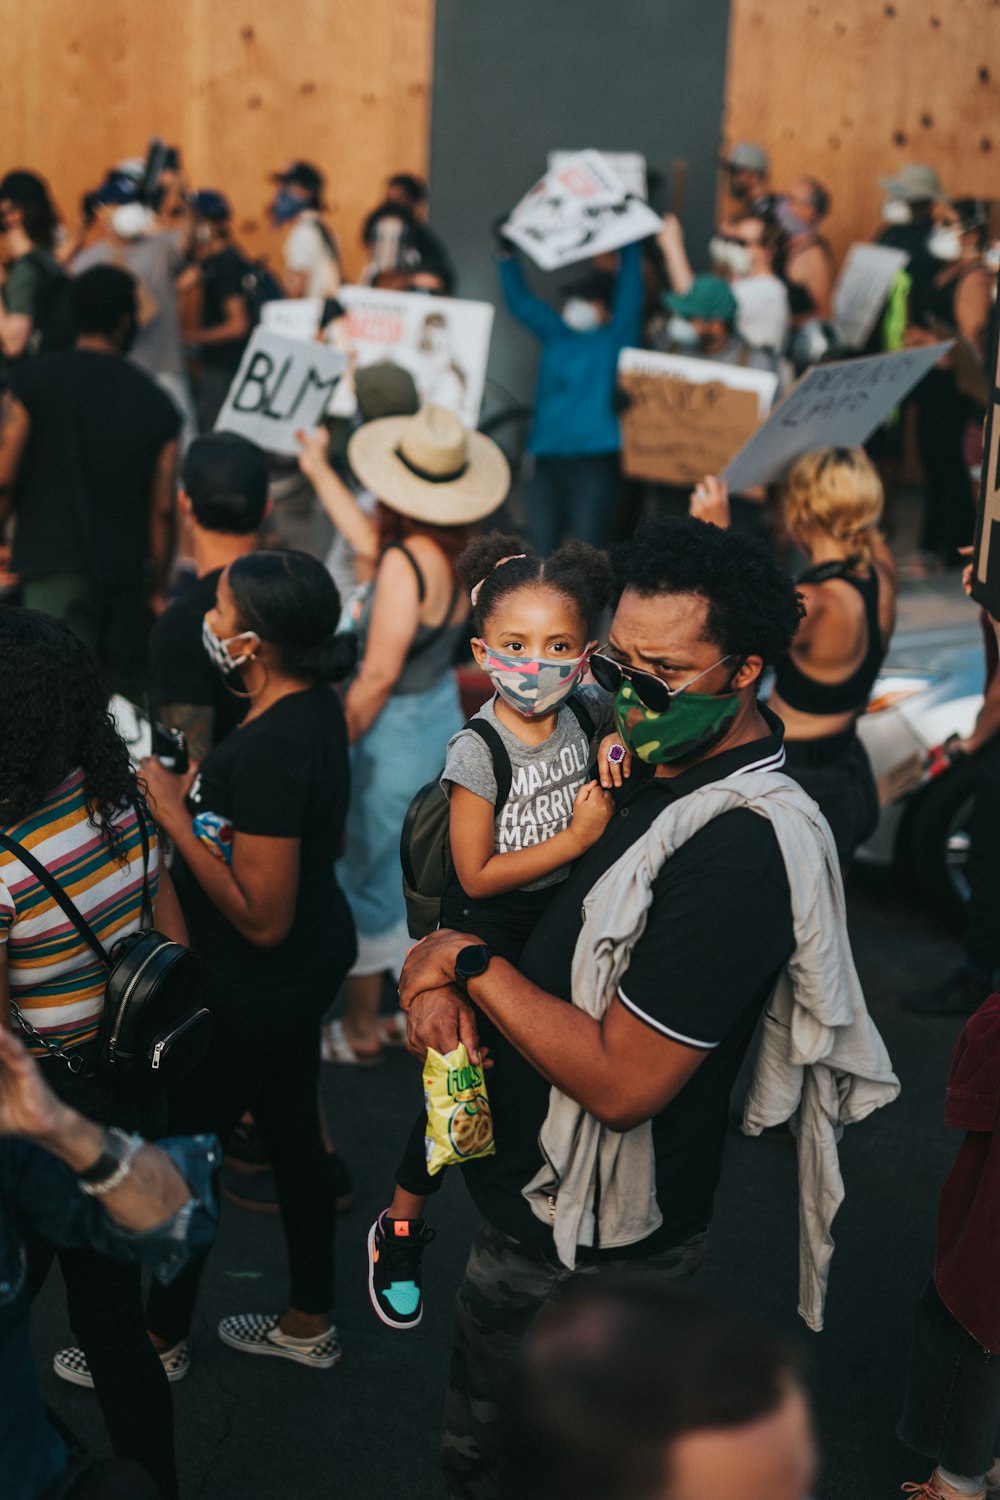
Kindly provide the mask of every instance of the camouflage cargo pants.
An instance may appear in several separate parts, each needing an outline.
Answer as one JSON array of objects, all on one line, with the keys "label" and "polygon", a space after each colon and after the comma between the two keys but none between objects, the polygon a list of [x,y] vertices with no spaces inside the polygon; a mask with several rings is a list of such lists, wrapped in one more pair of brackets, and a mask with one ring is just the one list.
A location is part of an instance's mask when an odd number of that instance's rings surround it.
[{"label": "camouflage cargo pants", "polygon": [[499,1488],[496,1429],[499,1399],[520,1343],[531,1324],[553,1296],[581,1277],[618,1269],[681,1283],[694,1273],[703,1259],[706,1235],[701,1233],[680,1245],[641,1260],[631,1259],[580,1266],[574,1272],[484,1223],[474,1238],[465,1274],[456,1297],[452,1359],[442,1441],[442,1461],[447,1481],[449,1500],[497,1500]]}]

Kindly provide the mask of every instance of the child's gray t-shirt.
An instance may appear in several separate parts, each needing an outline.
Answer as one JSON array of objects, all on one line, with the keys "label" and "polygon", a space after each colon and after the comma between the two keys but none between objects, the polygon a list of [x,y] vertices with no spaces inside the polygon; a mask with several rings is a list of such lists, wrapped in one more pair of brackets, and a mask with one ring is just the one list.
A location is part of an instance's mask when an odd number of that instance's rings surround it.
[{"label": "child's gray t-shirt", "polygon": [[[590,684],[577,688],[574,694],[587,710],[596,729],[590,742],[572,710],[565,703],[560,707],[552,734],[541,745],[526,745],[497,719],[492,698],[474,717],[484,719],[498,732],[511,762],[511,788],[507,801],[494,821],[494,853],[501,854],[532,847],[555,836],[570,825],[576,793],[586,780],[597,744],[613,727],[612,697],[602,689]],[[455,783],[494,804],[498,790],[489,747],[475,731],[464,729],[450,740],[441,783],[447,793]],[[568,864],[523,887],[528,890],[539,889],[558,883],[568,875]]]}]

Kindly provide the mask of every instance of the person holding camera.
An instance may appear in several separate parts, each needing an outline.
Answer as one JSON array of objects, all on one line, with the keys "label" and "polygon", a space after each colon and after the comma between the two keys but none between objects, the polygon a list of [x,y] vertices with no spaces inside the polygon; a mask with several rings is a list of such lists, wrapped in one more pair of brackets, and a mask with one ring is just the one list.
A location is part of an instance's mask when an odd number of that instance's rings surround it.
[{"label": "person holding camera", "polygon": [[[320,1069],[320,1024],[355,957],[355,926],[333,870],[346,822],[350,779],[344,712],[330,684],[343,678],[354,663],[354,637],[336,633],[341,609],[338,591],[323,565],[303,552],[261,551],[242,556],[223,570],[203,630],[204,648],[231,691],[250,703],[243,724],[208,753],[195,774],[181,777],[151,758],[142,764],[157,822],[174,844],[178,893],[205,970],[206,992],[217,1021],[207,1058],[170,1095],[170,1127],[181,1134],[210,1130],[225,1138],[245,1113],[251,1112],[272,1165],[291,1271],[290,1297],[284,1312],[226,1317],[218,1325],[221,1341],[243,1352],[283,1357],[314,1369],[329,1369],[342,1358],[331,1317],[336,1196],[335,1160],[324,1147],[316,1103]],[[204,1260],[191,1264],[169,1288],[154,1286],[147,1309],[150,1335],[161,1350],[182,1344],[190,1329]]]},{"label": "person holding camera", "polygon": [[[183,944],[186,927],[168,876],[161,868],[155,832],[139,825],[147,817],[127,748],[108,713],[106,690],[94,658],[64,623],[30,609],[0,607],[0,696],[8,726],[0,768],[0,832],[51,872],[105,947],[140,928],[144,884],[149,886],[155,928]],[[107,973],[81,934],[68,924],[53,895],[17,854],[0,845],[0,1025],[20,1032],[53,1094],[102,1125],[161,1134],[160,1110],[147,1091],[109,1087],[95,1072]],[[161,1363],[145,1332],[139,1267],[111,1259],[95,1248],[70,1247],[36,1232],[26,1235],[28,1295],[37,1294],[57,1254],[65,1283],[69,1321],[80,1346],[55,1355],[55,1373],[68,1382],[95,1388],[114,1451],[143,1465],[168,1500],[176,1494],[172,1406],[167,1382],[182,1367],[183,1351],[170,1349]]]}]

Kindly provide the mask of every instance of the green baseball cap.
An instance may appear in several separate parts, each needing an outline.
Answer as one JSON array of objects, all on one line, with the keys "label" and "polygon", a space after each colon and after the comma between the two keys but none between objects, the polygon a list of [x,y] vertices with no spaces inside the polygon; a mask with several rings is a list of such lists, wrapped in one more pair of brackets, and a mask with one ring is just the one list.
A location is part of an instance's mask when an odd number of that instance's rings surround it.
[{"label": "green baseball cap", "polygon": [[732,325],[737,318],[738,304],[730,285],[719,277],[708,275],[700,275],[695,278],[687,293],[667,293],[663,300],[671,311],[686,319],[717,320]]}]

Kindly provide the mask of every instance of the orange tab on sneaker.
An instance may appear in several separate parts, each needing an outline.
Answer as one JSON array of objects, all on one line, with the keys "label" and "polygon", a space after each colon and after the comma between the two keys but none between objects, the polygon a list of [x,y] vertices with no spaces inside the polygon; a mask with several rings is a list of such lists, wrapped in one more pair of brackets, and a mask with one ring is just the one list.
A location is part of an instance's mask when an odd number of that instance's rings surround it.
[{"label": "orange tab on sneaker", "polygon": [[401,1237],[408,1237],[410,1232],[409,1220],[398,1219],[393,1221],[394,1227],[394,1235]]}]

